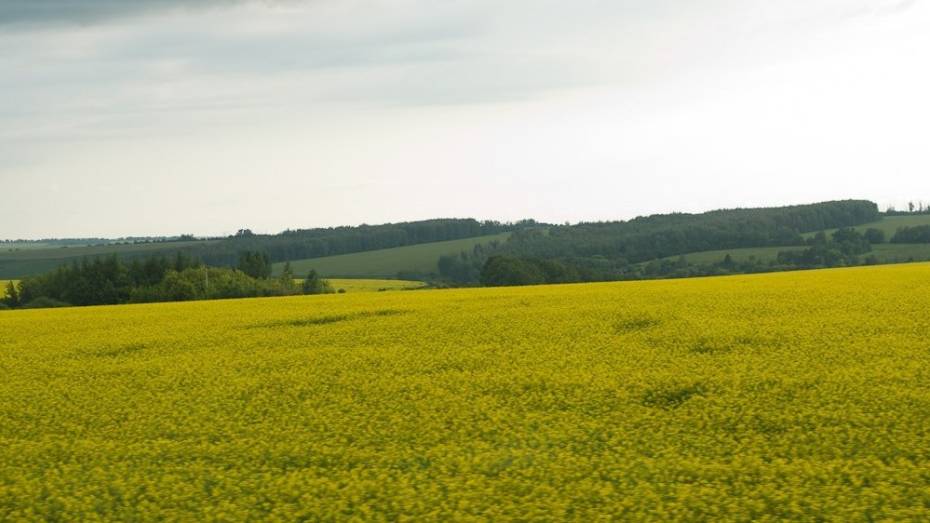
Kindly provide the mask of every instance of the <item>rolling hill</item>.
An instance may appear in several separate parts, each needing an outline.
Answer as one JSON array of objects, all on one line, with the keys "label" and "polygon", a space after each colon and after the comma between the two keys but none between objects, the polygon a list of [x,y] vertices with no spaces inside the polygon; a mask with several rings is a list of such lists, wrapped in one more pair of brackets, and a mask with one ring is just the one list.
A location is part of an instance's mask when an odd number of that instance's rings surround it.
[{"label": "rolling hill", "polygon": [[[873,228],[881,230],[885,233],[889,241],[898,228],[907,226],[910,227],[920,225],[930,225],[930,214],[914,214],[916,215],[887,216],[880,220],[852,227],[861,233],[868,229]],[[803,234],[802,236],[809,237],[813,236],[816,232]],[[836,229],[830,229],[823,231],[829,234],[836,231]]]},{"label": "rolling hill", "polygon": [[[740,262],[754,259],[766,262],[775,260],[779,251],[800,250],[806,248],[800,245],[793,247],[762,247],[713,250],[684,254],[685,258],[688,262],[700,264],[710,264],[722,261],[728,253],[734,261]],[[873,250],[870,254],[875,256],[880,263],[897,263],[915,261],[930,261],[930,244],[896,244],[886,243],[873,246]],[[854,227],[861,232],[871,228],[882,230],[889,241],[898,228],[906,226],[930,225],[930,215],[915,215],[913,216],[893,216]],[[802,235],[806,237],[811,237],[818,233],[814,232]],[[823,232],[830,234],[837,229],[830,229]],[[677,259],[677,255],[663,259]]]},{"label": "rolling hill", "polygon": [[[302,276],[312,269],[327,277],[368,278],[395,278],[399,272],[430,274],[438,272],[437,262],[440,256],[471,250],[475,245],[506,241],[510,232],[463,239],[422,244],[318,258],[291,261],[291,267],[296,276]],[[285,263],[275,263],[274,274],[280,274]]]},{"label": "rolling hill", "polygon": [[5,246],[0,252],[0,279],[12,279],[51,271],[62,265],[83,259],[114,254],[126,258],[155,255],[169,255],[179,251],[186,251],[214,243],[220,240],[198,240],[191,241],[111,244],[89,246],[38,248],[40,247],[22,248]]},{"label": "rolling hill", "polygon": [[[266,252],[274,264],[274,274],[279,274],[288,258],[297,277],[314,268],[325,277],[372,278],[397,278],[399,273],[436,274],[439,256],[471,251],[475,245],[498,241],[504,245],[495,254],[542,259],[575,259],[587,270],[600,271],[604,260],[623,259],[638,264],[657,259],[676,259],[683,254],[689,263],[716,263],[729,254],[736,260],[774,260],[779,251],[802,249],[803,238],[815,235],[819,227],[834,227],[848,223],[859,230],[878,228],[890,238],[899,227],[930,224],[930,215],[891,216],[875,221],[878,206],[868,201],[839,201],[799,206],[711,211],[700,214],[673,214],[642,217],[624,222],[604,222],[543,226],[529,220],[515,224],[458,219],[441,219],[397,224],[288,231],[275,235],[256,235],[249,233],[221,239],[140,243],[121,243],[42,248],[39,241],[24,249],[7,242],[0,251],[0,279],[17,278],[51,271],[59,266],[89,257],[116,254],[125,259],[153,255],[171,256],[180,251],[209,265],[235,267],[242,251]],[[880,263],[930,260],[930,247],[923,245],[884,245],[877,246],[873,253]],[[592,279],[619,279],[609,270]],[[466,262],[480,265],[485,260],[477,257]],[[714,249],[723,245],[737,245],[741,248]],[[474,280],[455,282],[473,284]]]},{"label": "rolling hill", "polygon": [[[110,255],[117,255],[125,260],[141,256],[172,256],[179,252],[212,266],[223,267],[237,267],[243,252],[262,252],[274,262],[322,257],[465,239],[508,232],[530,225],[535,222],[504,223],[489,221],[480,222],[473,219],[441,218],[411,222],[289,230],[274,234],[257,234],[247,229],[240,230],[235,235],[221,238],[195,240],[189,235],[166,241],[108,243],[106,239],[92,246],[83,245],[81,240],[57,240],[30,242],[5,242],[0,245],[0,278],[16,278],[48,272],[62,265],[88,258]],[[53,249],[42,245],[57,245]]]}]

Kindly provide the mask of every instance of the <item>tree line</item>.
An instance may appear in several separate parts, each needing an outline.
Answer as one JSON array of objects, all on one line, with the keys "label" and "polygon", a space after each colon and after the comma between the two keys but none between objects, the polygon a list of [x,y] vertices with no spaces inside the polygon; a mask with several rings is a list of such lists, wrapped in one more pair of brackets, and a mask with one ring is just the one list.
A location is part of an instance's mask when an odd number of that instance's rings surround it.
[{"label": "tree line", "polygon": [[234,266],[238,259],[238,254],[243,251],[256,251],[266,253],[273,262],[279,262],[344,254],[496,234],[535,224],[531,221],[512,223],[489,221],[480,222],[473,219],[438,219],[422,221],[391,224],[294,230],[288,230],[275,235],[258,235],[245,228],[230,237],[218,242],[211,242],[191,247],[189,252],[211,265],[224,266]]},{"label": "tree line", "polygon": [[881,216],[875,203],[867,201],[835,201],[816,204],[769,208],[721,210],[698,214],[681,213],[643,217],[624,222],[604,222],[552,227],[545,229],[527,229],[514,232],[506,247],[509,254],[544,258],[604,256],[610,258],[620,258],[630,263],[635,263],[682,254],[711,250],[777,246],[790,246],[802,243],[802,233],[821,230],[854,226],[878,220]]},{"label": "tree line", "polygon": [[891,241],[893,243],[930,243],[930,225],[919,225],[917,226],[906,226],[898,228]]},{"label": "tree line", "polygon": [[703,251],[757,247],[788,247],[805,244],[803,233],[826,229],[850,227],[878,220],[881,216],[875,202],[848,200],[805,205],[770,208],[721,210],[698,214],[680,213],[642,217],[623,222],[605,222],[529,227],[514,230],[508,241],[495,246],[485,246],[439,259],[440,277],[456,284],[497,284],[507,271],[518,275],[517,280],[538,282],[571,281],[600,281],[651,277],[684,272],[681,262],[669,262],[667,258]]},{"label": "tree line", "polygon": [[711,263],[690,263],[685,255],[635,264],[621,263],[605,258],[575,258],[549,259],[500,255],[489,256],[479,272],[479,284],[487,286],[526,285],[581,282],[633,280],[663,278],[677,278],[848,266],[878,263],[878,259],[870,254],[874,243],[885,242],[885,234],[879,229],[870,229],[861,233],[852,228],[842,228],[830,235],[820,232],[804,242],[806,248],[780,251],[775,260],[769,261],[752,258],[738,261],[728,254],[721,260]]},{"label": "tree line", "polygon": [[18,285],[8,284],[2,304],[8,308],[36,308],[74,305],[78,306],[173,301],[331,293],[333,288],[315,272],[311,271],[301,283],[296,280],[288,265],[280,277],[271,278],[271,261],[267,254],[253,251],[245,251],[239,254],[237,268],[209,266],[183,253],[176,253],[173,257],[155,256],[144,259],[135,258],[127,263],[115,255],[75,261],[48,273],[24,278]]},{"label": "tree line", "polygon": [[[140,258],[144,259],[154,254],[172,256],[178,252],[212,266],[235,268],[243,251],[262,252],[273,262],[280,262],[451,240],[496,234],[537,224],[532,220],[510,223],[469,219],[434,219],[422,221],[295,230],[287,230],[277,234],[257,234],[248,229],[240,229],[237,233],[221,238],[210,238],[198,241],[191,235],[112,243],[103,239],[101,246],[107,247],[124,259]],[[61,250],[50,258],[10,259],[0,260],[0,273],[12,278],[43,272],[56,266],[62,253]],[[156,248],[143,250],[131,248],[136,243],[158,244]],[[77,253],[67,259],[80,261],[82,255]],[[66,243],[53,243],[57,246],[66,247]]]}]

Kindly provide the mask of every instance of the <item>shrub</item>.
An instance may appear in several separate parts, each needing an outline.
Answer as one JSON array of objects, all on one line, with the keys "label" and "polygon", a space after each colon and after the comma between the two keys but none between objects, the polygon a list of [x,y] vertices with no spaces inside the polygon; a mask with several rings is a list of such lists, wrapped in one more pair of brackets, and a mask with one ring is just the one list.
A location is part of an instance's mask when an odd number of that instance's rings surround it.
[{"label": "shrub", "polygon": [[920,226],[907,227],[907,226],[898,228],[894,236],[891,241],[893,243],[930,243],[930,225],[918,225]]},{"label": "shrub", "polygon": [[312,295],[313,294],[329,294],[334,292],[334,291],[330,284],[325,280],[314,270],[310,270],[307,277],[304,281],[302,288],[304,294]]},{"label": "shrub", "polygon": [[867,241],[871,244],[878,244],[886,242],[886,237],[885,232],[879,229],[870,228],[865,231],[864,236]]},{"label": "shrub", "polygon": [[71,304],[48,297],[40,296],[21,306],[21,308],[26,309],[48,308],[67,307],[71,306]]}]

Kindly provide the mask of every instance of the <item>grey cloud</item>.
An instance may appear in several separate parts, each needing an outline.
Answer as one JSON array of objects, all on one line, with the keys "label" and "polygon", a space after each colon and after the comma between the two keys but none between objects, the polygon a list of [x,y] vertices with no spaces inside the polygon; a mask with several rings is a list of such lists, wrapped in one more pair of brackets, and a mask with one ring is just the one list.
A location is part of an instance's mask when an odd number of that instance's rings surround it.
[{"label": "grey cloud", "polygon": [[90,24],[114,18],[147,14],[168,9],[199,9],[228,6],[244,3],[247,0],[198,0],[194,2],[183,0],[3,0],[0,4],[0,26],[29,26],[66,23]]},{"label": "grey cloud", "polygon": [[263,74],[279,72],[304,72],[316,70],[455,60],[463,55],[462,43],[481,34],[480,24],[471,20],[434,19],[426,23],[411,23],[401,27],[391,27],[359,34],[320,33],[312,31],[294,31],[275,34],[273,38],[262,36],[213,34],[195,30],[160,32],[138,37],[117,48],[106,50],[105,60],[121,63],[142,64],[160,60],[173,59],[184,61],[197,71],[204,73],[244,73]]}]

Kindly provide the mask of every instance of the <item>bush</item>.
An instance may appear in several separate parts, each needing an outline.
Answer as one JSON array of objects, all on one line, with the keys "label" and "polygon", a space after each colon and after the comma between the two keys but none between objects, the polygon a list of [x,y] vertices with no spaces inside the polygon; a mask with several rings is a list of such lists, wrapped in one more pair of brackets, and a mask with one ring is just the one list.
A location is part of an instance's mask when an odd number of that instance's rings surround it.
[{"label": "bush", "polygon": [[302,287],[303,294],[313,295],[314,294],[330,294],[334,292],[333,288],[327,281],[320,277],[318,273],[314,270],[310,270],[308,276],[304,281]]},{"label": "bush", "polygon": [[530,260],[504,256],[492,256],[487,261],[481,271],[481,283],[487,286],[529,285],[546,283],[546,276],[539,266]]},{"label": "bush", "polygon": [[930,225],[918,225],[920,226],[907,227],[907,226],[899,228],[891,241],[893,243],[930,243]]},{"label": "bush", "polygon": [[885,232],[879,229],[870,228],[865,231],[864,236],[867,241],[871,244],[878,244],[886,242],[886,237]]},{"label": "bush", "polygon": [[22,309],[53,308],[64,307],[70,307],[71,304],[48,297],[41,296],[36,298],[21,306]]}]

